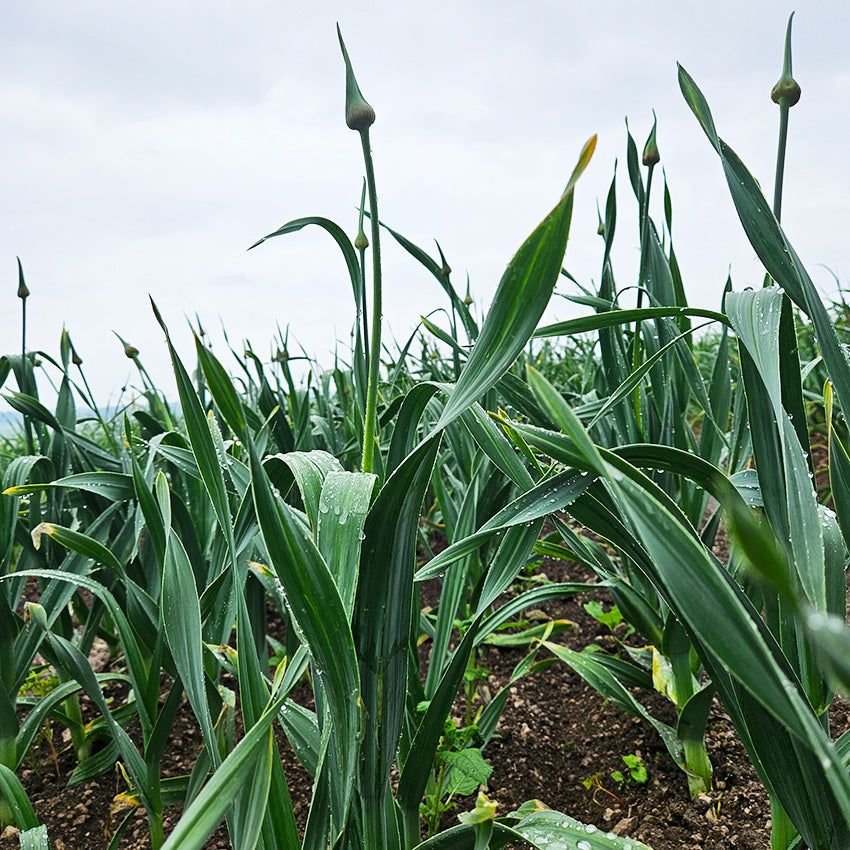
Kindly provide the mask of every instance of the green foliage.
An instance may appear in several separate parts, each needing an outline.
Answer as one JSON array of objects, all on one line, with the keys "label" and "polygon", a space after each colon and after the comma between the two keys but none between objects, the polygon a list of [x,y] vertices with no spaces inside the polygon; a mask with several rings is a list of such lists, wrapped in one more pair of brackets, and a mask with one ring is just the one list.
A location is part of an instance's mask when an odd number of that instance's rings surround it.
[{"label": "green foliage", "polygon": [[[354,298],[354,342],[349,356],[295,381],[291,341],[282,334],[266,361],[247,344],[230,374],[196,328],[196,369],[185,367],[156,308],[177,381],[179,408],[150,379],[135,348],[118,337],[142,382],[140,402],[106,417],[93,399],[69,335],[63,331],[58,359],[26,351],[26,298],[22,296],[22,350],[0,358],[0,381],[22,424],[2,438],[0,526],[0,827],[15,821],[36,847],[45,838],[16,773],[46,723],[65,724],[77,754],[76,782],[118,764],[126,781],[120,801],[146,811],[153,848],[197,849],[224,818],[235,847],[496,848],[517,841],[605,850],[626,844],[531,804],[505,815],[482,792],[459,826],[439,833],[440,816],[491,776],[485,756],[513,682],[555,663],[567,663],[613,704],[654,727],[695,794],[711,789],[711,771],[704,740],[711,700],[720,697],[771,797],[772,850],[788,850],[800,838],[816,850],[840,850],[850,844],[850,738],[831,739],[825,718],[837,690],[850,692],[850,637],[843,624],[850,527],[850,372],[844,351],[850,313],[844,300],[824,305],[779,224],[780,163],[773,214],[750,173],[718,134],[705,96],[681,68],[682,93],[719,158],[744,229],[769,276],[761,290],[718,293],[719,311],[689,308],[672,240],[672,201],[665,177],[663,222],[649,215],[660,133],[654,122],[642,154],[629,132],[625,159],[638,213],[640,257],[636,304],[625,304],[611,258],[618,204],[614,183],[606,199],[600,284],[567,297],[592,313],[537,329],[562,270],[576,184],[594,151],[594,138],[584,147],[563,196],[511,259],[486,317],[456,290],[445,255],[434,258],[393,229],[385,230],[438,281],[449,302],[392,352],[381,340],[380,232],[369,141],[370,114],[344,48],[349,123],[362,137],[366,175],[355,240],[327,218],[295,218],[265,239],[320,226],[343,253]],[[602,584],[612,604],[586,603],[585,610],[615,635],[617,652],[575,651],[555,640],[573,625],[532,613],[540,604]],[[160,763],[184,693],[205,742],[190,775],[163,780]],[[315,782],[305,836],[299,836],[273,729],[278,724]],[[479,648],[484,644],[530,647],[503,690],[489,694]],[[622,769],[584,779],[595,800],[648,779],[638,754],[625,754]],[[555,584],[534,574],[539,555],[582,562],[598,582]],[[95,675],[87,658],[97,636],[106,641],[127,672]],[[824,440],[829,452],[829,487],[813,487],[810,436]],[[661,722],[641,703],[641,691],[653,688],[670,699],[676,723]],[[35,369],[50,369],[59,390],[54,410],[38,399]],[[439,603],[420,612],[419,586],[428,579],[440,582]],[[179,802],[185,813],[166,839],[163,808]],[[312,686],[315,710],[291,700],[297,682]],[[103,689],[115,681],[129,686],[131,700],[108,700]],[[721,527],[733,543],[727,563],[712,548]],[[780,92],[782,151],[790,104],[787,85]],[[17,613],[29,579],[38,582],[38,600]],[[285,635],[268,635],[268,605],[284,621]],[[84,725],[79,692],[85,692],[100,716]],[[435,555],[425,529],[441,529],[448,546]],[[466,697],[463,725],[452,720],[459,691]],[[366,293],[366,243],[371,247],[372,295]],[[790,77],[790,24],[783,77]],[[138,722],[142,746],[125,731]],[[162,675],[173,684],[161,700]],[[109,744],[92,755],[96,736]],[[421,844],[420,817],[430,837]]]},{"label": "green foliage", "polygon": [[603,625],[613,632],[616,626],[623,622],[623,617],[618,607],[615,604],[609,611],[605,611],[601,603],[595,600],[591,600],[583,605],[586,612]]},{"label": "green foliage", "polygon": [[621,786],[624,784],[644,784],[647,780],[647,774],[646,767],[636,754],[628,754],[621,757],[627,769],[625,776],[622,771],[616,770],[611,772],[611,778]]},{"label": "green foliage", "polygon": [[442,814],[456,807],[452,799],[455,795],[469,795],[485,784],[492,772],[492,768],[484,759],[481,748],[483,741],[479,728],[472,724],[460,730],[452,719],[446,718],[442,736],[434,757],[434,774],[427,784],[423,801],[419,808],[420,816],[426,824],[429,838],[437,833]]}]

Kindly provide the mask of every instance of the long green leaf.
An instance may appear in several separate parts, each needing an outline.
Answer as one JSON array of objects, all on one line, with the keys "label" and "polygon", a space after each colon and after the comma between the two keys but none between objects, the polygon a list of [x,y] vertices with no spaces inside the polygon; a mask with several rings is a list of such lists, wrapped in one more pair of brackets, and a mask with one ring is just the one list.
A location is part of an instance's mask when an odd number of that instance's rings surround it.
[{"label": "long green leaf", "polygon": [[87,535],[54,523],[42,522],[32,530],[33,543],[36,549],[40,548],[40,537],[45,534],[65,547],[116,571],[121,575],[124,571],[124,567],[110,550],[98,541]]},{"label": "long green leaf", "polygon": [[529,523],[569,506],[592,482],[593,478],[580,472],[572,471],[558,474],[539,483],[513,501],[487,521],[478,531],[450,545],[416,573],[416,581],[422,581],[440,575],[453,563],[474,551],[498,533],[509,527]]},{"label": "long green leaf", "polygon": [[479,614],[466,631],[460,644],[455,651],[429,703],[402,769],[396,798],[402,811],[417,812],[426,788],[438,743],[459,688],[483,616]]},{"label": "long green leaf", "polygon": [[222,763],[202,790],[185,811],[163,846],[163,850],[199,850],[224,816],[236,797],[253,776],[259,764],[262,772],[266,769],[268,758],[264,752],[271,749],[272,725],[282,702],[282,697],[267,710],[251,728]]},{"label": "long green leaf", "polygon": [[[808,466],[792,424],[782,406],[782,388],[779,345],[783,295],[777,286],[760,290],[727,294],[726,304],[733,326],[750,357],[766,392],[760,397],[750,375],[747,388],[749,415],[755,449],[762,446],[767,455],[757,454],[756,461],[760,487],[775,531],[780,536],[787,534],[800,580],[814,606],[823,611],[827,610],[827,578],[822,524]],[[776,451],[780,453],[779,464],[773,458]]]},{"label": "long green leaf", "polygon": [[15,822],[20,830],[27,830],[37,828],[39,824],[33,808],[23,787],[15,773],[9,768],[0,763],[0,798],[9,805],[15,817]]},{"label": "long green leaf", "polygon": [[355,608],[355,631],[359,659],[364,715],[364,740],[370,743],[362,749],[359,777],[365,831],[372,835],[387,834],[385,803],[392,764],[397,752],[402,723],[406,708],[408,652],[415,564],[415,543],[421,507],[439,446],[439,438],[430,438],[418,446],[385,482],[367,518],[361,558],[360,580]]},{"label": "long green leaf", "polygon": [[275,231],[262,238],[249,247],[249,250],[272,238],[297,231],[308,225],[316,225],[327,231],[336,242],[343,254],[345,260],[353,290],[356,305],[360,308],[360,269],[356,253],[350,239],[341,227],[328,219],[316,216],[310,216],[293,220],[283,225]]},{"label": "long green leaf", "polygon": [[585,146],[561,200],[521,247],[508,266],[500,282],[480,334],[438,422],[437,430],[445,426],[482,395],[513,363],[531,336],[548,303],[560,273],[570,225],[575,184],[585,169],[595,149],[596,139],[595,135]]},{"label": "long green leaf", "polygon": [[231,513],[221,465],[224,461],[218,455],[209,424],[190,378],[172,343],[166,326],[156,306],[151,301],[157,321],[165,334],[175,376],[188,437],[202,478],[213,507],[219,526],[226,540],[231,558],[235,561],[235,546]]},{"label": "long green leaf", "polygon": [[206,690],[203,656],[203,638],[200,609],[194,574],[184,548],[175,533],[171,532],[168,540],[162,582],[162,620],[169,648],[188,698],[200,726],[208,752],[212,754],[216,765],[219,761],[217,745]]},{"label": "long green leaf", "polygon": [[335,579],[343,605],[350,619],[352,614],[357,586],[363,530],[376,480],[376,475],[346,472],[329,472],[324,481],[318,507],[318,527],[316,531],[316,543]]},{"label": "long green leaf", "polygon": [[[112,594],[101,584],[84,575],[62,570],[38,570],[29,570],[31,576],[48,578],[52,580],[41,602],[47,613],[46,625],[50,626],[62,609],[57,605],[49,603],[53,600],[68,602],[76,586],[85,588],[103,602],[114,622],[125,658],[128,672],[134,689],[137,693],[144,693],[147,680],[147,670],[140,648],[128,619]],[[148,717],[144,704],[138,703],[138,709],[143,728],[147,728],[152,719]],[[60,594],[60,586],[68,584],[66,593]],[[33,655],[38,644],[33,642]],[[10,577],[0,577],[0,581]],[[50,594],[51,600],[45,599]],[[32,635],[36,630],[29,630]],[[153,674],[158,677],[158,671]],[[87,685],[80,680],[84,687]]]},{"label": "long green leaf", "polygon": [[[834,833],[834,842],[822,846],[838,849],[850,836],[850,783],[791,670],[759,616],[725,571],[719,568],[705,550],[646,491],[624,478],[620,483],[624,506],[651,554],[667,598],[692,635],[727,669],[747,697],[742,716],[755,717],[754,710],[745,706],[750,702],[758,704],[760,717],[771,716],[771,726],[783,728],[796,755],[780,744],[776,731],[760,736],[766,726],[764,718],[747,727],[763,761],[769,753],[774,762],[769,773],[774,789],[788,811],[796,813],[795,824],[805,838],[821,834],[820,821],[846,825],[842,833]],[[796,776],[807,776],[807,790],[819,787],[810,804],[804,804]],[[712,599],[712,606],[706,606],[705,599]]]},{"label": "long green leaf", "polygon": [[450,298],[453,308],[460,316],[469,340],[474,341],[478,334],[478,328],[465,303],[459,296],[449,280],[448,274],[444,271],[446,267],[445,263],[439,264],[425,252],[405,237],[382,223],[383,227],[395,238],[397,242],[425,267],[435,278]]},{"label": "long green leaf", "polygon": [[320,680],[327,695],[337,749],[334,756],[337,780],[344,791],[342,811],[334,812],[337,828],[344,826],[353,788],[361,721],[360,679],[352,634],[347,614],[333,575],[304,525],[295,518],[291,508],[274,497],[268,480],[252,444],[250,444],[253,497],[263,539],[272,564],[283,587],[290,612],[311,653],[315,674]]},{"label": "long green leaf", "polygon": [[70,488],[83,490],[103,496],[112,501],[125,501],[133,498],[134,493],[132,480],[131,476],[121,473],[107,472],[94,472],[77,474],[65,477],[49,483],[39,484],[30,484],[14,486],[4,491],[4,495],[19,495],[57,488]]},{"label": "long green leaf", "polygon": [[721,160],[731,196],[748,239],[770,275],[811,318],[824,360],[843,410],[850,410],[850,367],[837,336],[833,322],[812,281],[786,237],[755,180],[731,148],[718,136],[707,101],[689,74],[679,65],[679,84],[686,101],[698,120]]},{"label": "long green leaf", "polygon": [[706,318],[728,326],[728,319],[725,314],[705,309],[685,307],[651,307],[649,308],[608,310],[605,312],[556,323],[542,327],[535,331],[534,338],[556,337],[580,334],[605,328],[621,326],[637,321],[667,317],[676,318],[684,316]]}]

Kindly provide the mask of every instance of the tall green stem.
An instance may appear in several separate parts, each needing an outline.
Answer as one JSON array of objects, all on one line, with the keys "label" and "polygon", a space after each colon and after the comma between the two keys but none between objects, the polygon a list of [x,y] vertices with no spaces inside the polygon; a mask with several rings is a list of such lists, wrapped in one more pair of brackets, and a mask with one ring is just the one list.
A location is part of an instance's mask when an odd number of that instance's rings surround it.
[{"label": "tall green stem", "polygon": [[784,171],[788,125],[789,109],[799,101],[801,94],[800,85],[793,79],[791,42],[793,13],[789,17],[786,31],[782,75],[771,91],[771,99],[780,107],[780,125],[776,168],[773,212],[777,220],[780,220]]},{"label": "tall green stem", "polygon": [[369,369],[364,427],[364,440],[362,462],[362,472],[372,473],[375,467],[374,450],[377,434],[377,394],[380,362],[382,302],[380,248],[380,237],[376,189],[372,156],[369,139],[369,127],[375,122],[375,111],[364,98],[357,83],[339,26],[336,26],[346,69],[346,93],[345,114],[347,127],[360,133],[366,171],[366,178],[370,207],[372,262],[373,268],[372,333],[370,344]]},{"label": "tall green stem", "polygon": [[780,102],[780,122],[778,146],[775,179],[773,211],[778,222],[781,218],[781,210],[784,170],[788,127],[788,120],[790,107],[787,102]]},{"label": "tall green stem", "polygon": [[360,131],[365,165],[370,210],[373,288],[372,299],[372,315],[369,366],[362,463],[362,472],[371,473],[374,469],[374,449],[377,436],[377,396],[379,376],[381,343],[382,283],[380,249],[380,231],[373,161],[369,138],[368,126]]},{"label": "tall green stem", "polygon": [[355,247],[358,251],[360,264],[360,294],[357,319],[362,329],[362,341],[365,351],[369,349],[369,336],[366,294],[366,284],[365,251],[368,246],[368,242],[363,231],[363,224],[367,186],[364,178],[362,189],[357,236],[355,240]]},{"label": "tall green stem", "polygon": [[[636,306],[640,310],[646,285],[647,247],[648,238],[649,204],[653,171],[655,163],[650,163],[648,167],[647,183],[641,217],[641,253],[637,299]],[[634,327],[633,340],[633,369],[637,370],[642,362],[641,351],[641,321],[637,320]],[[640,398],[640,386],[636,386],[632,394],[633,408],[638,429],[642,428],[642,421]]]},{"label": "tall green stem", "polygon": [[[20,391],[25,394],[35,395],[35,384],[34,373],[31,383],[26,354],[26,301],[30,294],[29,290],[26,284],[20,259],[18,256],[17,260],[19,275],[19,280],[17,294],[21,301],[22,307],[21,356]],[[23,417],[25,443],[28,454],[34,454],[34,445],[30,419],[25,413]],[[32,382],[32,391],[30,386]]]}]

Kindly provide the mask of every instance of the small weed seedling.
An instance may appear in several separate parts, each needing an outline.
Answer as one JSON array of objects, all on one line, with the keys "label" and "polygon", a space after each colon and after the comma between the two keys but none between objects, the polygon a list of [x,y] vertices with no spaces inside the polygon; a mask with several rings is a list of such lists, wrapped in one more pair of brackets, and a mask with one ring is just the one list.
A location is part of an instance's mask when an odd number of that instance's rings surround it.
[{"label": "small weed seedling", "polygon": [[[468,729],[477,721],[485,703],[489,701],[489,692],[486,688],[486,684],[489,674],[489,670],[475,663],[475,654],[473,653],[470,657],[464,676],[464,688],[466,704],[465,721]],[[482,702],[477,711],[473,710],[476,701]]]},{"label": "small weed seedling", "polygon": [[646,767],[636,754],[629,754],[621,757],[627,769],[625,775],[622,771],[616,770],[611,773],[611,778],[617,783],[620,789],[627,784],[645,784],[647,780],[647,774]]},{"label": "small weed seedling", "polygon": [[427,785],[424,800],[420,805],[420,815],[427,825],[429,838],[438,833],[441,815],[455,806],[451,799],[455,796],[471,794],[487,781],[493,769],[484,759],[480,748],[474,745],[480,742],[479,729],[474,724],[459,730],[451,718],[445,721],[443,735],[434,759],[434,773]]},{"label": "small weed seedling", "polygon": [[[647,779],[646,767],[636,754],[627,754],[621,757],[626,767],[626,771],[615,770],[610,773],[610,777],[617,785],[618,789],[621,793],[625,785],[641,785],[646,783]],[[593,802],[601,808],[601,804],[597,798],[598,792],[603,792],[622,805],[624,801],[614,792],[606,788],[599,773],[595,773],[584,779],[582,783],[585,788],[589,790],[593,789]]]},{"label": "small weed seedling", "polygon": [[[583,605],[586,612],[604,626],[607,627],[619,644],[621,640],[615,633],[615,629],[620,623],[624,622],[624,618],[618,607],[614,604],[610,610],[606,612],[601,603],[595,600],[591,600]],[[627,637],[635,631],[633,626],[629,625],[624,637]]]},{"label": "small weed seedling", "polygon": [[597,797],[598,793],[601,792],[611,797],[619,804],[623,805],[623,800],[613,792],[604,786],[598,772],[582,780],[582,785],[588,790],[593,789],[592,797],[594,804],[603,809],[603,807]]}]

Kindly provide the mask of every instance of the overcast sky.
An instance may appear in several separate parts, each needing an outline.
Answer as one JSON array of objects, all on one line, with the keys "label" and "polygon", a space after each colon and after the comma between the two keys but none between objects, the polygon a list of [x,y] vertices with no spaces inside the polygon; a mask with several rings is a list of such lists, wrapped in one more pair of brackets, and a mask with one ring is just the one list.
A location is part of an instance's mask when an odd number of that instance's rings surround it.
[{"label": "overcast sky", "polygon": [[[717,307],[729,266],[736,288],[760,284],[761,272],[737,222],[719,162],[679,93],[676,60],[689,70],[711,104],[718,130],[771,195],[779,111],[768,96],[779,74],[788,9],[774,2],[562,2],[296,3],[291,0],[226,2],[10,2],[3,2],[4,48],[0,56],[0,271],[0,351],[17,352],[20,338],[15,255],[20,255],[30,285],[28,345],[56,356],[63,322],[70,332],[100,404],[113,400],[123,383],[138,383],[112,330],[135,345],[157,382],[173,387],[162,334],[152,317],[147,294],[156,300],[181,350],[192,356],[187,319],[197,313],[227,366],[220,323],[235,345],[247,337],[265,355],[279,324],[328,366],[336,338],[348,342],[354,308],[344,263],[328,235],[314,227],[246,251],[255,240],[293,218],[318,214],[335,220],[354,237],[363,169],[358,136],[344,124],[344,69],[333,25],[339,20],[364,95],[378,113],[372,134],[382,220],[431,252],[438,239],[461,286],[468,271],[473,297],[485,308],[513,252],[556,202],[585,139],[598,132],[597,154],[579,184],[565,266],[587,286],[598,279],[602,247],[596,218],[619,158],[615,271],[621,288],[635,281],[638,255],[637,213],[625,166],[626,117],[641,149],[657,110],[659,147],[673,197],[675,243],[689,298],[697,306]],[[844,0],[798,3],[794,24],[794,72],[803,94],[791,117],[782,225],[823,292],[837,291],[827,266],[845,287],[850,283],[850,53],[850,5]],[[421,315],[446,304],[437,283],[397,246],[385,240],[385,320],[398,339],[406,339]],[[547,319],[577,314],[563,299],[555,299]]]}]

